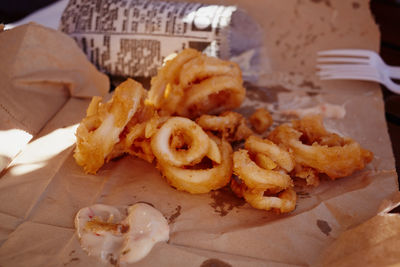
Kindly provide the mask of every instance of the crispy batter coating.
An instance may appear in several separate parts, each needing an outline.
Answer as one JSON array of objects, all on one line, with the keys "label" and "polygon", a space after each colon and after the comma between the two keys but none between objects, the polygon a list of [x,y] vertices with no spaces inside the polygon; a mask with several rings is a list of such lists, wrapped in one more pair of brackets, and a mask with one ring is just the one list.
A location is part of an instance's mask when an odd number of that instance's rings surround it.
[{"label": "crispy batter coating", "polygon": [[245,148],[249,151],[253,153],[259,153],[267,156],[282,168],[286,170],[287,172],[291,172],[295,166],[295,162],[291,154],[271,141],[267,139],[261,139],[260,137],[254,136],[249,136],[246,140],[245,144]]},{"label": "crispy batter coating", "polygon": [[177,167],[181,167],[187,165],[193,165],[200,162],[204,156],[208,153],[210,145],[209,136],[193,121],[189,119],[181,117],[171,117],[163,124],[159,130],[153,137],[151,141],[151,146],[154,153],[158,160]]},{"label": "crispy batter coating", "polygon": [[232,147],[227,141],[212,137],[214,141],[218,146],[221,156],[221,162],[219,163],[212,161],[210,165],[201,163],[197,165],[178,167],[168,164],[162,161],[158,161],[158,167],[169,184],[179,190],[185,191],[194,194],[205,193],[221,188],[229,183],[232,173]]},{"label": "crispy batter coating", "polygon": [[146,92],[143,88],[142,85],[130,79],[128,79],[117,87],[110,101],[103,104],[100,97],[94,97],[87,110],[87,116],[81,122],[76,132],[76,147],[74,153],[74,157],[77,163],[82,166],[87,173],[96,173],[99,168],[103,165],[107,157],[112,151],[116,143],[118,143],[120,134],[138,109],[142,100],[146,96]]},{"label": "crispy batter coating", "polygon": [[265,196],[265,191],[263,190],[244,191],[243,195],[245,200],[252,206],[258,209],[269,210],[273,210],[279,213],[285,213],[290,212],[294,210],[296,206],[297,196],[295,190],[291,187],[280,192],[275,196]]},{"label": "crispy batter coating", "polygon": [[273,120],[271,115],[267,110],[263,108],[258,108],[249,118],[249,120],[254,129],[258,134],[262,134],[263,133],[273,124]]},{"label": "crispy batter coating", "polygon": [[240,141],[245,139],[250,136],[254,132],[246,125],[246,119],[240,114],[236,112],[230,111],[226,111],[217,116],[215,115],[209,115],[205,114],[196,119],[197,124],[199,124],[203,129],[207,131],[211,131],[216,134],[220,137],[225,139],[230,142]]},{"label": "crispy batter coating", "polygon": [[[199,51],[192,49],[185,49],[177,55],[172,59],[167,61],[164,65],[158,72],[157,76],[153,77],[151,81],[151,86],[148,97],[148,101],[158,109],[162,108],[170,99],[166,99],[169,97],[165,97],[167,87],[168,83],[170,86],[179,84],[179,75],[180,71],[185,63],[192,59],[201,55]],[[171,108],[174,109],[174,107]]]},{"label": "crispy batter coating", "polygon": [[289,175],[285,173],[276,170],[272,170],[264,169],[259,166],[251,159],[249,154],[247,150],[243,149],[238,149],[240,150],[234,152],[233,156],[234,166],[233,171],[239,178],[243,180],[247,187],[251,189],[260,189],[264,190],[277,187],[285,189],[292,186],[292,181]]},{"label": "crispy batter coating", "polygon": [[150,122],[153,122],[151,118],[155,118],[155,112],[154,107],[146,104],[143,98],[137,111],[128,123],[120,135],[120,140],[114,147],[111,153],[107,157],[107,161],[120,156],[124,154],[129,154],[138,157],[147,161],[151,163],[155,158],[150,146],[150,138],[146,135],[146,131]]},{"label": "crispy batter coating", "polygon": [[295,160],[298,164],[315,169],[320,173],[324,173],[332,179],[348,176],[359,170],[363,169],[373,158],[373,153],[361,147],[359,143],[348,137],[343,137],[327,132],[323,126],[321,116],[306,117],[299,121],[294,121],[292,126],[288,124],[280,125],[271,132],[268,138],[276,143],[281,144],[285,146],[292,151]]},{"label": "crispy batter coating", "polygon": [[222,60],[217,58],[209,57],[193,49],[188,48],[179,53],[177,56],[167,62],[158,72],[157,76],[152,79],[149,94],[148,102],[155,106],[161,114],[172,115],[178,115],[191,118],[194,118],[206,113],[215,113],[234,108],[239,107],[245,96],[245,90],[240,69],[236,63]]},{"label": "crispy batter coating", "polygon": [[306,167],[299,164],[296,164],[296,165],[292,173],[290,174],[293,175],[295,177],[305,180],[307,185],[316,187],[319,185],[320,181],[319,174],[317,170],[310,167]]}]

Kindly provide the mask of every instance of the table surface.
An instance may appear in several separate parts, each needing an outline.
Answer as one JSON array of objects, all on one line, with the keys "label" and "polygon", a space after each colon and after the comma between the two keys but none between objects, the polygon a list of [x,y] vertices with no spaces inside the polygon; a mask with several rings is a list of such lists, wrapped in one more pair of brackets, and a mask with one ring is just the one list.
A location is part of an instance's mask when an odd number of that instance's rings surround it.
[{"label": "table surface", "polygon": [[[381,48],[380,53],[385,62],[390,65],[400,66],[400,37],[398,25],[400,25],[400,0],[371,0],[371,10],[380,29],[381,33]],[[382,91],[384,96],[386,120],[387,120],[389,134],[392,142],[392,146],[396,162],[397,173],[400,173],[400,95],[393,94],[382,85]]]}]

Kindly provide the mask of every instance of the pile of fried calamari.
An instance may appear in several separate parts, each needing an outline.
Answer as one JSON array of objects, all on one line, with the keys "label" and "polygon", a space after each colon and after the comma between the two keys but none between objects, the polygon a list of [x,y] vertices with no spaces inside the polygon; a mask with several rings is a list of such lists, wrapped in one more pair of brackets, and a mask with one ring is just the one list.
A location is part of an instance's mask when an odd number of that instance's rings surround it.
[{"label": "pile of fried calamari", "polygon": [[[136,156],[151,163],[156,161],[156,166],[172,187],[194,194],[215,190],[230,184],[232,191],[257,209],[272,210],[283,213],[295,210],[296,194],[293,181],[300,179],[311,186],[318,186],[321,174],[334,179],[347,176],[362,168],[373,159],[373,153],[364,149],[355,141],[327,131],[324,127],[320,116],[309,116],[291,123],[279,125],[269,133],[268,137],[263,139],[260,134],[266,133],[272,123],[271,115],[264,109],[260,109],[248,118],[230,110],[240,106],[245,96],[240,68],[235,63],[210,57],[192,49],[185,49],[171,60],[167,61],[152,80],[150,90],[146,91],[139,82],[128,79],[117,87],[110,101],[103,103],[101,97],[94,97],[87,110],[87,115],[80,124],[76,133],[77,140],[74,157],[87,173],[96,173],[102,165],[112,159],[125,154]],[[239,148],[233,152],[232,144]]]}]

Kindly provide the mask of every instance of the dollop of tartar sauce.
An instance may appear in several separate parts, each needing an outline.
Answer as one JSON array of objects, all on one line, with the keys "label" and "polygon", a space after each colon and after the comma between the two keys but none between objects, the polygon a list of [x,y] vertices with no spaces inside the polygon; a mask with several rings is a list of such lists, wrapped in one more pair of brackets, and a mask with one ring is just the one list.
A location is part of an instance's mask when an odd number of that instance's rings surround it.
[{"label": "dollop of tartar sauce", "polygon": [[77,214],[75,218],[75,227],[82,247],[89,255],[97,257],[104,261],[112,264],[137,262],[146,256],[157,242],[168,241],[169,237],[169,228],[168,223],[160,211],[145,203],[138,203],[123,209],[124,212],[117,208],[112,206],[101,204],[96,204],[89,207],[82,208]]}]

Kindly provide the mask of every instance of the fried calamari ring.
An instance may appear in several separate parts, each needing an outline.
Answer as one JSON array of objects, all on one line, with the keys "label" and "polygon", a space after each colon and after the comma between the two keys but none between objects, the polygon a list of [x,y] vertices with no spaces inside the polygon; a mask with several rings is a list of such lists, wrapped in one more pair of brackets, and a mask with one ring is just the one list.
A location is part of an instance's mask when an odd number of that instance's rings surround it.
[{"label": "fried calamari ring", "polygon": [[206,114],[202,115],[196,120],[197,124],[207,131],[212,131],[213,133],[217,133],[219,137],[223,138],[230,142],[239,141],[245,139],[253,133],[251,129],[247,127],[245,119],[242,115],[236,112],[230,111],[226,111],[221,114],[217,116],[213,115],[208,115]]},{"label": "fried calamari ring", "polygon": [[257,133],[260,134],[264,133],[268,128],[272,125],[273,121],[271,114],[265,109],[263,108],[258,108],[249,118],[249,120],[251,124]]},{"label": "fried calamari ring", "polygon": [[242,198],[244,193],[248,188],[242,180],[236,176],[232,176],[231,182],[230,183],[230,187],[232,191],[237,197]]},{"label": "fried calamari ring", "polygon": [[74,153],[74,157],[78,165],[83,166],[86,173],[96,173],[99,168],[104,164],[105,160],[112,150],[115,144],[119,142],[119,137],[128,122],[134,115],[138,109],[141,101],[146,96],[146,92],[143,88],[141,84],[129,79],[128,79],[116,88],[110,101],[104,104],[101,103],[101,98],[94,97],[87,111],[87,116],[81,122],[76,132],[77,141]]},{"label": "fried calamari ring", "polygon": [[158,118],[153,106],[145,103],[143,98],[141,102],[140,102],[138,110],[128,123],[123,131],[120,135],[120,140],[114,147],[111,153],[107,157],[106,162],[112,159],[127,153],[128,154],[141,158],[151,163],[155,158],[150,146],[150,136],[146,135],[149,130],[149,124],[155,124],[155,119]]},{"label": "fried calamari ring", "polygon": [[147,138],[151,138],[159,129],[163,123],[169,119],[169,116],[160,116],[156,113],[155,112],[154,116],[147,121],[145,129],[145,137]]},{"label": "fried calamari ring", "polygon": [[[237,196],[242,197],[252,206],[258,209],[269,210],[274,210],[282,213],[294,210],[296,202],[296,192],[292,189],[293,185],[292,178],[281,169],[283,166],[290,170],[294,168],[294,162],[289,153],[285,151],[275,144],[268,140],[264,140],[255,136],[250,136],[245,143],[245,149],[240,149],[234,153],[233,157],[234,165],[233,171],[238,177],[231,180],[231,189]],[[250,156],[249,153],[253,154],[254,162]],[[266,196],[266,193],[275,195]]]},{"label": "fried calamari ring", "polygon": [[192,168],[186,167],[178,167],[167,164],[164,162],[159,162],[158,167],[163,175],[167,180],[169,184],[179,190],[185,191],[194,194],[206,193],[220,188],[229,183],[232,173],[232,147],[226,140],[219,140],[216,138],[212,138],[217,144],[221,153],[221,163],[219,164],[212,162],[212,168],[198,168],[194,165]]},{"label": "fried calamari ring", "polygon": [[256,136],[252,135],[247,138],[245,144],[245,148],[249,151],[253,153],[260,153],[265,155],[272,159],[276,163],[282,168],[286,170],[287,172],[291,172],[295,166],[295,162],[290,153],[267,139],[262,139]]},{"label": "fried calamari ring", "polygon": [[[318,172],[327,174],[332,179],[348,176],[356,171],[364,168],[366,164],[370,162],[373,157],[373,153],[361,147],[360,144],[349,138],[345,137],[338,139],[338,135],[333,135],[325,134],[321,136],[314,136],[306,131],[302,132],[298,131],[288,124],[283,124],[274,129],[268,137],[276,143],[282,144],[288,147],[292,152],[295,159],[296,163],[316,169]],[[322,119],[318,115],[311,118],[306,118],[307,122],[314,121],[315,125],[320,128],[322,124]],[[306,141],[312,141],[311,145]],[[317,142],[322,139],[321,143]],[[302,143],[304,139],[306,143]]]},{"label": "fried calamari ring", "polygon": [[254,157],[254,162],[259,166],[264,169],[271,170],[276,169],[278,166],[271,158],[266,155],[261,153],[256,153]]},{"label": "fried calamari ring", "polygon": [[257,209],[268,210],[266,211],[273,210],[279,213],[285,213],[290,212],[294,210],[296,206],[297,197],[296,193],[292,187],[286,189],[281,191],[278,187],[273,190],[249,189],[246,185],[240,178],[234,177],[231,181],[230,185],[231,189],[237,197],[243,198],[253,207]]},{"label": "fried calamari ring", "polygon": [[181,71],[179,76],[180,84],[182,88],[186,88],[192,84],[206,79],[211,77],[220,76],[229,76],[233,77],[237,79],[241,82],[241,73],[240,69],[236,63],[219,59],[214,57],[209,57],[203,54],[200,56],[196,57],[185,63]]},{"label": "fried calamari ring", "polygon": [[242,85],[242,81],[229,76],[214,76],[193,85],[187,89],[183,99],[177,109],[177,114],[183,116],[193,118],[206,113],[216,113],[239,107],[243,101],[245,96],[245,90]]},{"label": "fried calamari ring", "polygon": [[197,51],[198,50],[188,48],[179,53],[176,57],[166,62],[164,66],[159,70],[157,76],[153,77],[151,81],[151,87],[149,91],[148,97],[148,101],[157,108],[161,108],[163,103],[168,101],[163,100],[165,93],[166,88],[169,83],[171,87],[172,84],[179,84],[179,75],[180,71],[185,63],[192,59],[201,55],[201,52]]},{"label": "fried calamari ring", "polygon": [[323,125],[322,116],[316,115],[311,115],[304,117],[300,120],[296,120],[292,121],[293,128],[302,133],[302,139],[303,143],[309,144],[313,144],[315,141],[321,145],[334,146],[341,146],[345,144],[345,139],[337,134],[328,132]]},{"label": "fried calamari ring", "polygon": [[248,188],[253,189],[257,188],[263,190],[275,188],[280,188],[285,189],[292,186],[292,182],[291,177],[282,171],[269,170],[259,167],[250,157],[247,150],[241,149],[233,153],[234,168],[233,169],[234,173],[242,179]]},{"label": "fried calamari ring", "polygon": [[153,162],[155,157],[152,151],[150,143],[151,139],[145,137],[145,131],[147,123],[143,122],[131,126],[131,127],[125,129],[127,133],[122,137],[120,142],[116,144],[112,152],[107,158],[107,161],[127,153],[131,155],[136,156],[150,163]]},{"label": "fried calamari ring", "polygon": [[149,94],[148,102],[153,105],[163,115],[178,115],[193,118],[205,113],[214,113],[238,107],[244,99],[245,89],[242,85],[243,82],[240,69],[236,63],[222,60],[217,58],[209,57],[193,49],[188,48],[177,54],[177,56],[167,62],[158,72],[157,76],[152,79]]},{"label": "fried calamari ring", "polygon": [[[174,166],[178,167],[195,164],[201,161],[204,156],[208,153],[210,145],[209,136],[196,123],[189,119],[181,117],[171,117],[163,124],[157,133],[152,137],[151,144],[152,149],[158,161],[162,161]],[[175,138],[180,138],[179,142],[173,139]],[[174,142],[171,147],[171,141],[175,141]]]},{"label": "fried calamari ring", "polygon": [[319,185],[320,181],[319,174],[317,170],[310,167],[306,167],[299,164],[296,164],[296,165],[292,173],[292,175],[298,178],[303,179],[305,180],[307,185],[316,187]]},{"label": "fried calamari ring", "polygon": [[[222,156],[219,148],[214,138],[210,138],[209,140],[210,144],[209,149],[206,155],[209,159],[218,164],[220,164],[222,160]],[[210,133],[209,135],[211,137],[212,137]]]},{"label": "fried calamari ring", "polygon": [[247,190],[243,192],[243,196],[246,201],[253,207],[257,209],[267,210],[273,210],[281,213],[285,213],[290,212],[294,210],[296,206],[297,197],[296,193],[294,189],[290,187],[290,188],[284,190],[278,193],[277,196],[265,196],[265,190]]},{"label": "fried calamari ring", "polygon": [[151,146],[151,142],[150,139],[142,138],[138,138],[133,141],[132,145],[128,148],[127,152],[132,155],[142,159],[150,163],[152,163],[155,157],[152,150]]},{"label": "fried calamari ring", "polygon": [[346,143],[342,146],[327,147],[329,146],[315,144],[311,145],[305,145],[298,141],[293,140],[289,143],[292,148],[297,162],[303,165],[312,167],[319,171],[319,172],[327,174],[330,178],[334,179],[351,175],[355,171],[363,169],[367,163],[371,161],[373,156],[371,152],[360,147],[360,145],[354,141],[349,139],[344,142]]}]

